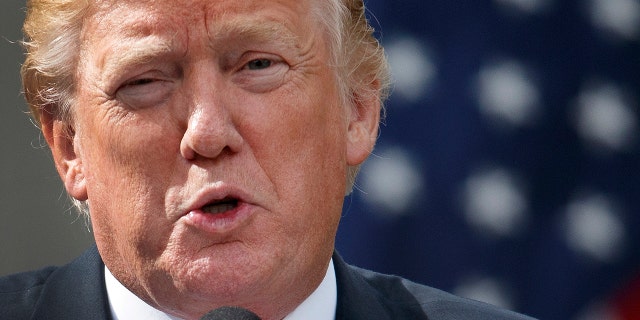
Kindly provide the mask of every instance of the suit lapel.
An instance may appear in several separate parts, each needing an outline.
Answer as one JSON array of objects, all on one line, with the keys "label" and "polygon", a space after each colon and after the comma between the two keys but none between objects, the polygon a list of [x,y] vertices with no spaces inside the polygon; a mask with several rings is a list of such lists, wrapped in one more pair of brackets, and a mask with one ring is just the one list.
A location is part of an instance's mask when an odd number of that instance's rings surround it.
[{"label": "suit lapel", "polygon": [[336,313],[336,320],[374,319],[378,320],[391,319],[428,319],[426,312],[423,308],[424,304],[418,301],[415,294],[421,295],[426,302],[431,295],[424,288],[422,293],[413,292],[407,286],[414,287],[414,291],[423,286],[417,285],[398,277],[385,275],[351,266],[345,263],[338,254],[334,253],[333,259],[336,272],[336,277],[338,292],[338,303]]},{"label": "suit lapel", "polygon": [[338,292],[338,300],[336,312],[336,320],[381,319],[391,319],[388,311],[381,302],[376,290],[359,274],[353,269],[345,263],[343,259],[336,253],[334,253],[333,260],[336,273],[336,277]]}]

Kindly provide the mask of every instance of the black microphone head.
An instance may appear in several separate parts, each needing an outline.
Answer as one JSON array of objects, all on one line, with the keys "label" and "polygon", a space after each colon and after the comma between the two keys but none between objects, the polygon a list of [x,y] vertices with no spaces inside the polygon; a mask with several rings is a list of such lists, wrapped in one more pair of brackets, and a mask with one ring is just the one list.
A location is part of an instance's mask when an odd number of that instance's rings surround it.
[{"label": "black microphone head", "polygon": [[213,310],[204,315],[200,320],[261,320],[260,317],[251,311],[240,307],[229,306],[225,306]]}]

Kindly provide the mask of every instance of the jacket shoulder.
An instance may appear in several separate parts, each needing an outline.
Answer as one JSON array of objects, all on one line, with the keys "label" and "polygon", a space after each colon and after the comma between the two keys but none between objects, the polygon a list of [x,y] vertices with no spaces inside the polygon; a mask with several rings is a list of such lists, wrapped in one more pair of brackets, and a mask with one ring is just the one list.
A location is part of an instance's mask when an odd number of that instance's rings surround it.
[{"label": "jacket shoulder", "polygon": [[8,319],[22,319],[29,318],[34,309],[41,295],[43,289],[48,279],[58,268],[56,267],[48,267],[40,270],[21,273],[0,277],[0,314]]},{"label": "jacket shoulder", "polygon": [[532,320],[533,318],[497,307],[486,303],[460,297],[438,289],[417,283],[411,281],[397,276],[382,274],[367,270],[355,267],[351,267],[356,273],[360,274],[371,287],[378,292],[380,296],[390,305],[403,306],[411,306],[412,308],[419,309],[424,313],[425,319],[475,319],[479,320],[483,319],[508,320]]},{"label": "jacket shoulder", "polygon": [[0,319],[59,320],[74,319],[97,320],[106,320],[110,318],[110,311],[104,281],[103,264],[95,245],[69,264],[59,267],[50,267],[31,272],[27,272],[0,278]]},{"label": "jacket shoulder", "polygon": [[349,265],[335,252],[333,257],[338,287],[338,303],[336,315],[336,319],[340,320],[345,319],[351,320],[368,319],[421,319],[438,320],[463,319],[486,320],[532,320],[532,318],[484,303],[459,297],[449,293],[396,276],[383,274]]}]

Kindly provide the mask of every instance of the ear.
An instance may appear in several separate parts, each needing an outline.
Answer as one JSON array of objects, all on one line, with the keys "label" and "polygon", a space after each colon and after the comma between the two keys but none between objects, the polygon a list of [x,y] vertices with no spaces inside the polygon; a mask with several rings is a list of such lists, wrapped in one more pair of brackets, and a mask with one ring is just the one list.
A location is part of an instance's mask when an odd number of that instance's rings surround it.
[{"label": "ear", "polygon": [[347,147],[347,164],[351,166],[355,166],[363,163],[372,151],[378,136],[378,132],[380,119],[381,105],[380,99],[378,93],[379,85],[376,81],[371,84],[372,89],[370,94],[360,95],[356,94],[351,109],[347,135],[348,136]]},{"label": "ear", "polygon": [[81,201],[87,200],[86,179],[83,170],[83,165],[81,159],[78,155],[75,131],[72,125],[60,119],[52,112],[45,108],[40,115],[41,128],[45,139],[51,150],[55,166],[61,178],[68,193],[74,198]]}]

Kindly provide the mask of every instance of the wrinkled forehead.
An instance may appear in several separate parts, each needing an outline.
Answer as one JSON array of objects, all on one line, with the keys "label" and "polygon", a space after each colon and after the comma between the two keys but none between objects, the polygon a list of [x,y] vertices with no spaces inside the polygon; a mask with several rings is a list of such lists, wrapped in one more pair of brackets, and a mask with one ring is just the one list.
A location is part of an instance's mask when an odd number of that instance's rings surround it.
[{"label": "wrinkled forehead", "polygon": [[[227,52],[232,48],[242,50],[242,43],[278,45],[282,48],[296,49],[313,47],[320,52],[326,53],[329,49],[325,42],[319,39],[324,29],[313,23],[315,15],[310,0],[208,0],[187,0],[183,1],[165,0],[146,1],[136,0],[98,0],[92,14],[87,18],[83,30],[79,74],[85,74],[92,70],[104,75],[114,74],[124,66],[139,65],[158,58],[186,61],[195,61],[205,54]],[[326,45],[313,45],[322,42]]]},{"label": "wrinkled forehead", "polygon": [[[96,0],[93,13],[86,22],[95,28],[91,29],[108,33],[115,27],[121,26],[132,33],[139,33],[150,32],[150,29],[163,29],[172,30],[177,33],[187,30],[179,30],[173,29],[180,24],[183,28],[192,27],[206,27],[210,32],[220,31],[225,32],[224,27],[237,27],[243,24],[261,20],[271,22],[271,25],[280,24],[291,29],[313,26],[313,1],[309,0],[185,0],[178,1],[171,0]],[[305,22],[301,25],[296,25],[296,22]]]}]

